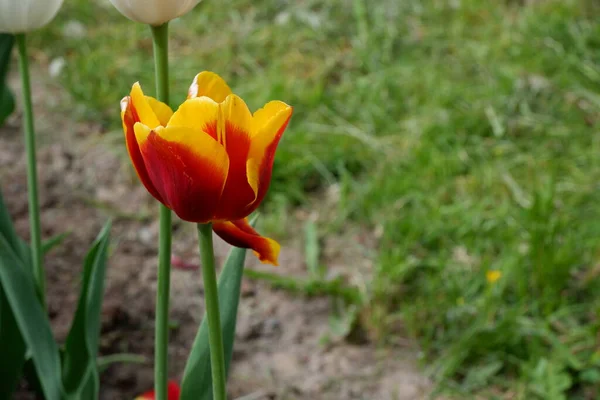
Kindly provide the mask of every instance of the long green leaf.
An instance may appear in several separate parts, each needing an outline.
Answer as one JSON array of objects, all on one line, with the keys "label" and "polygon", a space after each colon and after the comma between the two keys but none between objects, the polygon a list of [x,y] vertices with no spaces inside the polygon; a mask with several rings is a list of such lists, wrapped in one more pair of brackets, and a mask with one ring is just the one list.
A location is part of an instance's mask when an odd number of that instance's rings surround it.
[{"label": "long green leaf", "polygon": [[0,392],[0,400],[6,400],[11,398],[21,376],[25,358],[26,347],[7,299],[1,286],[0,287],[0,361]]},{"label": "long green leaf", "polygon": [[64,240],[64,239],[68,237],[70,233],[69,232],[65,232],[56,235],[42,242],[42,254],[46,254],[61,244]]},{"label": "long green leaf", "polygon": [[[22,336],[7,298],[0,284],[0,361],[0,378],[0,400],[10,399],[21,375],[25,359],[26,347]],[[21,254],[21,260],[27,263],[25,256],[27,256],[28,247],[17,235],[6,207],[3,198],[1,191],[0,194],[0,236],[3,236],[13,252],[16,254]]]},{"label": "long green leaf", "polygon": [[97,358],[101,311],[104,288],[105,275],[109,244],[110,222],[107,222],[93,244],[85,259],[83,273],[82,286],[77,308],[65,346],[65,354],[63,364],[63,382],[67,395],[75,399],[94,399],[98,397],[99,380],[96,357]]},{"label": "long green leaf", "polygon": [[6,206],[4,202],[2,193],[0,190],[0,235],[4,236],[5,239],[10,247],[16,254],[20,255],[22,250],[22,246],[21,241],[15,231],[10,215]]},{"label": "long green leaf", "polygon": [[6,84],[2,84],[0,87],[0,127],[8,117],[12,114],[15,109],[15,102],[14,97],[12,93]]},{"label": "long green leaf", "polygon": [[[219,278],[218,286],[219,292],[219,302],[223,335],[226,369],[228,373],[232,356],[241,286],[245,259],[246,249],[237,248],[233,247],[230,252]],[[208,336],[208,324],[205,315],[199,329],[185,368],[181,386],[181,400],[213,400],[210,355]]]},{"label": "long green leaf", "polygon": [[29,245],[18,236],[15,230],[8,210],[4,202],[2,193],[0,190],[0,235],[3,235],[10,247],[23,263],[28,273],[32,275],[31,251]]},{"label": "long green leaf", "polygon": [[59,400],[63,394],[60,370],[61,370],[58,347],[53,337],[48,319],[37,297],[36,288],[21,259],[17,256],[7,240],[0,235],[0,282],[13,313],[17,325],[30,352],[38,375],[40,379],[45,400]]},{"label": "long green leaf", "polygon": [[[7,298],[0,284],[0,361],[0,378],[0,400],[9,399],[16,386],[21,375],[25,359],[26,347],[18,326]],[[6,207],[3,198],[1,191],[0,193],[0,236],[3,236],[13,252],[19,255],[21,260],[26,263],[28,247],[17,235]],[[1,65],[0,66],[0,76],[2,76]],[[2,58],[2,54],[0,54],[0,65]]]},{"label": "long green leaf", "polygon": [[136,354],[126,353],[117,353],[109,355],[106,356],[98,357],[97,362],[97,366],[99,373],[103,372],[113,365],[119,363],[128,364],[126,363],[137,364],[144,364],[148,362],[148,360],[145,356]]},{"label": "long green leaf", "polygon": [[6,118],[14,111],[15,105],[14,97],[6,82],[11,52],[14,42],[14,35],[8,34],[0,34],[0,127]]}]

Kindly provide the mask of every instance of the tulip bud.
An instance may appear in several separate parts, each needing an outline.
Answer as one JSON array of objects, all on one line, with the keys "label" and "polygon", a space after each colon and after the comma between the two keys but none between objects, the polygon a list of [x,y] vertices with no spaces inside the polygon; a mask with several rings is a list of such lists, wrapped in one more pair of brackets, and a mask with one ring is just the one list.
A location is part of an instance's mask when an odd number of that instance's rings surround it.
[{"label": "tulip bud", "polygon": [[25,33],[42,27],[49,23],[55,17],[64,0],[0,0],[0,33],[13,33],[11,34]]},{"label": "tulip bud", "polygon": [[185,14],[195,7],[201,0],[110,0],[117,10],[130,19],[134,21],[154,26],[158,26]]}]

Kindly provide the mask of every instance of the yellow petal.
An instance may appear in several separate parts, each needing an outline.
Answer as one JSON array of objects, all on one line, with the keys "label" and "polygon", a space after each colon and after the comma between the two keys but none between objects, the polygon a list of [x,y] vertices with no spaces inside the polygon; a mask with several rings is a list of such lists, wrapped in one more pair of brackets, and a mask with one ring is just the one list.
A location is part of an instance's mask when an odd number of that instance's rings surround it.
[{"label": "yellow petal", "polygon": [[139,122],[137,122],[134,126],[134,131],[137,142],[140,147],[145,143],[152,129],[145,125]]},{"label": "yellow petal", "polygon": [[130,94],[132,103],[137,113],[139,122],[140,122],[152,129],[157,127],[161,125],[160,121],[155,112],[148,101],[141,88],[140,84],[137,81],[133,86]]},{"label": "yellow petal", "polygon": [[207,133],[216,140],[217,138],[216,128],[219,109],[219,105],[211,99],[207,97],[200,97],[186,100],[172,116],[167,125],[169,127],[184,127],[192,130],[198,133],[201,131]]},{"label": "yellow petal", "polygon": [[[273,101],[255,113],[253,121],[254,131],[247,162],[247,172],[248,182],[255,193],[260,193],[259,184],[261,184],[261,168],[272,168],[272,158],[269,163],[265,163],[265,156],[274,157],[276,147],[291,117],[293,111],[292,107],[282,102],[277,101]],[[268,182],[263,183],[268,185]]]},{"label": "yellow petal", "polygon": [[243,99],[235,95],[229,95],[219,106],[219,120],[217,124],[217,137],[224,145],[226,149],[230,148],[237,149],[245,143],[249,143],[251,135],[252,119],[252,115]]},{"label": "yellow petal", "polygon": [[284,102],[278,101],[271,101],[262,108],[256,111],[253,115],[253,135],[256,135],[262,128],[266,126],[268,122],[280,112],[291,107]]},{"label": "yellow petal", "polygon": [[146,100],[154,112],[160,123],[160,125],[165,126],[167,125],[173,113],[172,109],[166,104],[154,98],[149,96],[145,96]]},{"label": "yellow petal", "polygon": [[224,101],[228,95],[232,94],[232,91],[223,79],[215,73],[207,71],[203,71],[195,77],[188,91],[188,99],[205,96],[219,103]]}]

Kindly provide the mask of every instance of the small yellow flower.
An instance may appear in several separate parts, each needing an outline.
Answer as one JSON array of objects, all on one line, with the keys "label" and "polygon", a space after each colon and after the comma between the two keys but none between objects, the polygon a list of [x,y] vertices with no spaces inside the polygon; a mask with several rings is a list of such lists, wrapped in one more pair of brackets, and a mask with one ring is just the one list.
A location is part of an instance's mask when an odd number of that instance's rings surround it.
[{"label": "small yellow flower", "polygon": [[502,275],[502,272],[498,270],[488,270],[486,273],[486,279],[490,285],[494,283],[500,279]]}]

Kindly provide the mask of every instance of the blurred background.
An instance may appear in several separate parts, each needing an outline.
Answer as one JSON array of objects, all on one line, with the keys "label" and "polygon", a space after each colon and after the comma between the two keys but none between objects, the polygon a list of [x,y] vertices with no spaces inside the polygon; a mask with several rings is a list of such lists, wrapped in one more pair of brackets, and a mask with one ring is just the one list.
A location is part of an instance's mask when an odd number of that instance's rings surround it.
[{"label": "blurred background", "polygon": [[[204,69],[218,72],[254,111],[273,98],[292,104],[296,111],[277,153],[270,192],[262,210],[260,229],[285,245],[280,268],[249,264],[240,313],[231,389],[233,398],[262,399],[597,399],[600,395],[600,85],[600,4],[595,0],[300,0],[204,0],[192,13],[171,23],[171,75],[173,104],[181,102],[194,75]],[[115,234],[103,320],[102,354],[142,354],[108,366],[103,375],[105,399],[127,399],[152,386],[152,334],[156,224],[155,205],[138,182],[128,160],[120,128],[119,101],[136,81],[153,94],[152,44],[148,28],[125,20],[106,0],[67,0],[55,23],[31,37],[41,161],[44,234],[71,232],[63,247],[49,255],[50,310],[58,337],[67,331],[75,301],[80,259],[104,219],[115,217]],[[186,224],[176,223],[171,362],[172,378],[179,378],[202,311],[202,294],[193,233]],[[0,172],[10,187],[4,193],[23,233],[27,231],[24,171],[17,116],[1,132]]]}]

